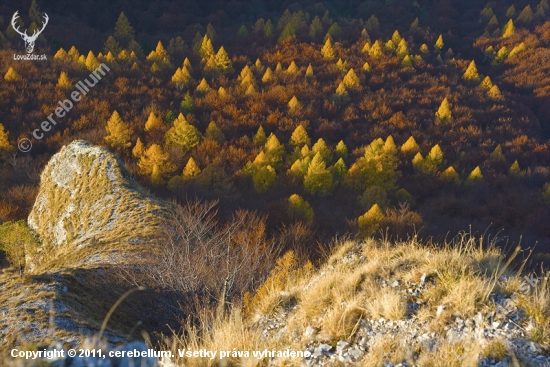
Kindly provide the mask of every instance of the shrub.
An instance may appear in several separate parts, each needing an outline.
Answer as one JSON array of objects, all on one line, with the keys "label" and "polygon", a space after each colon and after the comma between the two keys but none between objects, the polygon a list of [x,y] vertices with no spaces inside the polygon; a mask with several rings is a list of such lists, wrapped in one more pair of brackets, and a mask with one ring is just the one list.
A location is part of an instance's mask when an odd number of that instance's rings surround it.
[{"label": "shrub", "polygon": [[32,256],[36,254],[40,243],[33,233],[32,233],[25,220],[21,220],[16,222],[7,222],[0,225],[0,249],[4,251],[6,254],[7,259],[11,265],[18,268],[21,273],[25,266],[25,260],[26,256]]}]

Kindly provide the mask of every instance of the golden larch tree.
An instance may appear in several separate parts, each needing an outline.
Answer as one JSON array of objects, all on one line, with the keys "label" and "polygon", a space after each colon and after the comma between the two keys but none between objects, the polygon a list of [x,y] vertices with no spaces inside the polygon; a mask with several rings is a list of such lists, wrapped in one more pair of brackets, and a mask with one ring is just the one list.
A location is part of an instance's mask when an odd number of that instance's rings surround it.
[{"label": "golden larch tree", "polygon": [[141,157],[138,163],[138,166],[142,175],[151,175],[155,166],[157,167],[158,171],[161,175],[166,173],[173,172],[176,168],[174,164],[169,161],[169,154],[164,152],[161,146],[157,144],[153,144],[148,148],[147,148]]},{"label": "golden larch tree", "polygon": [[72,84],[66,72],[62,71],[58,80],[56,87],[59,89],[64,89],[62,90],[68,89],[72,87]]},{"label": "golden larch tree", "polygon": [[183,179],[187,181],[190,180],[194,179],[196,177],[201,173],[201,169],[200,168],[196,162],[192,157],[190,157],[182,173]]},{"label": "golden larch tree", "polygon": [[5,131],[5,127],[0,123],[0,151],[8,151],[12,149],[12,146],[10,145],[8,137],[9,137],[9,132]]},{"label": "golden larch tree", "polygon": [[181,112],[178,117],[174,120],[173,125],[165,134],[165,141],[167,145],[174,144],[188,151],[200,143],[201,136],[198,130],[186,120]]},{"label": "golden larch tree", "polygon": [[332,48],[332,43],[330,38],[327,38],[325,42],[325,43],[321,49],[321,53],[324,58],[327,59],[332,59],[335,57],[335,53],[333,47]]},{"label": "golden larch tree", "polygon": [[138,138],[134,147],[132,150],[132,155],[136,158],[140,158],[143,154],[145,150],[145,148],[142,142],[139,137]]},{"label": "golden larch tree", "polygon": [[310,163],[308,168],[307,173],[304,177],[304,188],[309,192],[314,195],[327,196],[332,186],[332,174],[326,168],[326,163],[323,158],[320,152],[317,152]]},{"label": "golden larch tree", "polygon": [[447,98],[445,98],[442,102],[435,115],[438,120],[444,121],[448,121],[452,119],[452,114],[451,110],[450,105]]},{"label": "golden larch tree", "polygon": [[462,77],[462,79],[468,82],[473,83],[479,83],[480,79],[480,77],[474,60],[472,60]]},{"label": "golden larch tree", "polygon": [[101,65],[92,51],[89,51],[85,61],[85,65],[88,70],[92,71],[96,69]]},{"label": "golden larch tree", "polygon": [[21,75],[12,67],[11,68],[11,65],[4,76],[4,80],[9,81],[13,81],[22,79]]},{"label": "golden larch tree", "polygon": [[358,223],[360,235],[363,237],[367,237],[373,234],[378,228],[381,223],[385,218],[384,214],[379,206],[376,202],[366,213],[358,218]]},{"label": "golden larch tree", "polygon": [[163,125],[161,120],[154,112],[150,112],[150,113],[144,127],[145,132],[146,131],[151,131],[159,128]]},{"label": "golden larch tree", "polygon": [[352,67],[345,76],[343,80],[344,86],[348,89],[355,90],[360,88],[360,80],[353,69]]},{"label": "golden larch tree", "polygon": [[131,128],[128,124],[124,122],[117,111],[115,110],[110,118],[107,123],[106,129],[107,131],[107,135],[105,138],[106,143],[112,147],[116,149],[124,149],[130,147],[131,143],[130,139],[133,132]]},{"label": "golden larch tree", "polygon": [[308,145],[312,142],[306,130],[302,125],[298,125],[291,135],[290,141],[289,141],[292,146],[299,147],[303,147],[304,145]]},{"label": "golden larch tree", "polygon": [[289,102],[288,101],[288,106],[291,111],[294,111],[300,109],[301,105],[301,104],[297,98],[296,96],[293,96]]}]

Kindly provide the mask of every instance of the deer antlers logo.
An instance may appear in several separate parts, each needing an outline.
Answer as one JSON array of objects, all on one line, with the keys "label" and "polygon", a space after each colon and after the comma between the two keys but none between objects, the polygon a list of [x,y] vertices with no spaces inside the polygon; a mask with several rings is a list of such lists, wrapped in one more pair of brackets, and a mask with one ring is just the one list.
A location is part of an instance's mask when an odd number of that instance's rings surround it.
[{"label": "deer antlers logo", "polygon": [[31,36],[27,35],[27,29],[23,32],[21,32],[16,24],[16,21],[19,16],[17,10],[12,17],[11,24],[14,30],[19,34],[20,34],[25,43],[25,47],[28,54],[32,53],[34,49],[36,39],[37,39],[47,25],[49,19],[45,12],[43,16],[44,18],[44,22],[40,30],[35,30]]}]

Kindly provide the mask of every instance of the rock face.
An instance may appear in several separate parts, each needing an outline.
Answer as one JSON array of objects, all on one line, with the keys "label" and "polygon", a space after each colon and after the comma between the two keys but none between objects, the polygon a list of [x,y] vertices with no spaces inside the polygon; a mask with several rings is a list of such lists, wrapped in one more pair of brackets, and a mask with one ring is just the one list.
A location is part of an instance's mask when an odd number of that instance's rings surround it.
[{"label": "rock face", "polygon": [[[0,273],[0,348],[18,347],[32,343],[41,343],[54,335],[55,340],[76,347],[85,338],[97,335],[108,310],[132,285],[122,280],[117,270],[125,266],[132,266],[143,259],[143,254],[151,251],[151,242],[159,237],[159,225],[172,208],[171,204],[155,198],[134,181],[122,163],[106,149],[79,139],[64,147],[52,157],[42,172],[39,193],[28,219],[29,225],[41,239],[41,247],[27,252],[25,271],[29,276],[23,278],[12,272]],[[126,341],[133,325],[140,321],[145,330],[155,330],[152,321],[156,311],[161,309],[157,301],[130,296],[111,318],[103,335],[111,346]],[[86,366],[76,359],[69,364],[58,364],[54,366]],[[104,365],[123,366],[122,362],[110,363]]]},{"label": "rock face", "polygon": [[153,234],[159,220],[169,208],[170,204],[154,198],[135,182],[124,166],[117,157],[106,149],[82,140],[77,140],[64,147],[52,157],[42,173],[39,192],[34,206],[28,218],[29,225],[41,238],[43,246],[54,251],[61,246],[69,246],[79,248],[98,243],[111,244],[137,243]]}]

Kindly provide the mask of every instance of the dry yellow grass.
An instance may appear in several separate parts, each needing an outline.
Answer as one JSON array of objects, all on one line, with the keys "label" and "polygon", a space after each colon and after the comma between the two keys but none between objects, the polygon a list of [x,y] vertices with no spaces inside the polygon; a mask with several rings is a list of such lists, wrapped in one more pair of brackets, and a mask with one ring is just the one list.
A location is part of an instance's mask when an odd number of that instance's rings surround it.
[{"label": "dry yellow grass", "polygon": [[471,343],[457,343],[453,344],[443,343],[432,351],[422,351],[417,362],[419,366],[426,367],[478,367],[479,346]]},{"label": "dry yellow grass", "polygon": [[[510,268],[510,264],[493,242],[487,247],[481,245],[484,240],[463,235],[440,247],[433,245],[423,245],[414,240],[396,243],[380,242],[370,239],[361,244],[348,240],[337,246],[324,265],[316,270],[300,271],[291,260],[288,254],[257,294],[248,300],[245,314],[234,313],[227,321],[217,319],[209,328],[189,330],[187,335],[175,341],[176,345],[191,346],[196,349],[242,348],[283,349],[288,347],[303,351],[311,340],[332,344],[339,340],[353,341],[362,319],[374,319],[399,320],[416,318],[434,331],[443,332],[455,316],[469,317],[495,308],[488,296],[495,292],[509,295],[517,291],[521,284],[520,275]],[[411,362],[414,358],[420,366],[464,366],[475,365],[480,357],[503,358],[506,353],[505,345],[497,341],[485,347],[462,344],[442,344],[433,350],[401,345],[400,335],[385,335],[371,346],[362,363],[366,366],[381,366],[385,363]],[[399,284],[418,284],[423,274],[427,274],[424,289],[418,297],[423,306],[411,314],[407,306],[411,299],[397,287],[386,284],[395,281]],[[545,284],[525,302],[531,303],[531,312],[541,325],[547,325],[548,301]],[[285,332],[271,332],[263,336],[257,332],[265,327],[259,321],[268,318],[284,323]],[[308,326],[318,330],[313,336],[303,337]],[[277,365],[292,364],[292,360],[278,360]],[[204,365],[191,360],[185,360],[185,365]],[[258,361],[247,361],[244,365],[263,365]],[[505,283],[498,281],[503,275],[508,279]],[[444,312],[436,313],[439,305]]]},{"label": "dry yellow grass", "polygon": [[411,347],[412,346],[406,344],[406,342],[399,337],[385,335],[378,339],[377,339],[363,360],[360,366],[369,367],[383,367],[389,363],[396,364],[406,362],[412,365],[414,352]]},{"label": "dry yellow grass", "polygon": [[542,281],[537,282],[534,286],[534,290],[530,293],[524,294],[520,294],[518,298],[518,305],[523,308],[534,323],[528,332],[529,335],[532,340],[550,349],[550,285],[549,281],[550,273],[547,272],[542,275]]},{"label": "dry yellow grass", "polygon": [[112,255],[111,247],[125,254],[133,244],[141,243],[156,235],[161,222],[173,208],[172,204],[156,199],[132,179],[130,174],[119,159],[105,148],[92,145],[84,141],[74,141],[52,157],[42,172],[40,188],[35,203],[28,219],[29,226],[40,236],[41,244],[39,251],[35,256],[27,256],[27,271],[32,270],[34,274],[38,274],[70,267],[82,267],[91,259],[94,263],[105,254]]},{"label": "dry yellow grass", "polygon": [[[341,340],[356,342],[363,320],[414,320],[430,330],[444,333],[455,316],[470,317],[479,312],[483,313],[495,307],[489,296],[492,292],[515,296],[521,285],[522,275],[515,272],[503,254],[494,246],[482,248],[479,241],[462,237],[439,248],[434,245],[423,245],[414,240],[396,243],[380,242],[370,239],[363,243],[347,241],[336,247],[333,253],[319,269],[313,269],[309,263],[300,268],[291,252],[280,258],[267,280],[255,293],[246,297],[244,311],[236,304],[228,314],[212,313],[209,317],[201,317],[202,325],[187,325],[184,332],[172,335],[158,349],[171,349],[175,356],[171,362],[179,366],[204,366],[225,365],[264,366],[268,360],[251,357],[226,357],[222,362],[218,359],[178,357],[178,349],[221,351],[251,351],[292,349],[304,351],[313,344],[326,343],[334,345]],[[495,340],[484,345],[464,341],[448,342],[442,341],[432,348],[419,344],[407,344],[404,337],[397,332],[376,337],[365,352],[360,364],[364,366],[382,366],[386,363],[414,363],[420,366],[475,366],[483,356],[498,360],[506,357],[515,358],[504,340]],[[533,292],[517,298],[518,306],[522,307],[535,324],[530,336],[534,340],[547,347],[550,321],[548,276],[535,287]],[[298,358],[283,357],[269,362],[282,366],[298,365],[304,361]],[[416,296],[410,295],[403,287],[418,288],[424,273],[423,291]],[[421,300],[420,309],[411,311],[408,306],[412,299]],[[308,326],[316,330],[312,335],[304,336]],[[267,330],[267,323],[276,323],[272,330]],[[507,282],[499,281],[502,275],[506,276]]]}]

